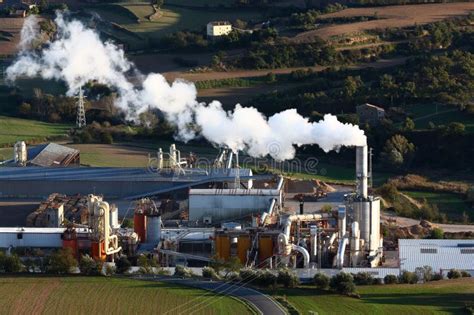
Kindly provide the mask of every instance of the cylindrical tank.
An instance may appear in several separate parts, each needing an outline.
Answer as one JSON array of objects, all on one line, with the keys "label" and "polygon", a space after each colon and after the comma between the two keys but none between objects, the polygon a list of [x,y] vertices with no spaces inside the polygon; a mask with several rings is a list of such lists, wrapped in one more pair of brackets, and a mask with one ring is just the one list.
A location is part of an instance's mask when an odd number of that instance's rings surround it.
[{"label": "cylindrical tank", "polygon": [[105,245],[104,241],[95,241],[91,242],[91,250],[92,258],[95,260],[105,261],[107,257],[105,250]]},{"label": "cylindrical tank", "polygon": [[120,228],[119,222],[118,219],[118,209],[115,207],[111,207],[110,210],[110,225],[112,229],[116,229]]},{"label": "cylindrical tank", "polygon": [[237,254],[242,265],[245,265],[247,261],[247,253],[251,246],[251,241],[249,236],[247,235],[241,235],[238,237],[237,250]]},{"label": "cylindrical tank", "polygon": [[363,198],[367,198],[368,192],[368,146],[356,146],[356,168],[357,190],[357,196]]},{"label": "cylindrical tank", "polygon": [[259,267],[262,267],[266,265],[266,264],[265,260],[270,257],[273,256],[273,241],[271,236],[261,236],[259,239],[258,258],[259,256]]},{"label": "cylindrical tank", "polygon": [[360,238],[364,240],[366,244],[370,243],[371,224],[371,220],[370,201],[360,201],[353,203],[354,210],[356,214],[356,219],[359,224],[360,234]]},{"label": "cylindrical tank", "polygon": [[145,214],[141,213],[135,213],[134,216],[134,232],[137,233],[141,243],[145,243],[146,241],[146,218]]},{"label": "cylindrical tank", "polygon": [[19,141],[15,143],[14,148],[14,162],[19,165],[25,165],[27,161],[27,152],[26,143],[23,141]]},{"label": "cylindrical tank", "polygon": [[160,240],[161,236],[161,226],[162,222],[161,220],[161,216],[148,216],[146,220],[146,239],[147,243],[149,243],[158,244]]},{"label": "cylindrical tank", "polygon": [[226,260],[230,259],[230,240],[228,236],[226,235],[218,235],[216,236],[215,245],[216,255],[220,258]]}]

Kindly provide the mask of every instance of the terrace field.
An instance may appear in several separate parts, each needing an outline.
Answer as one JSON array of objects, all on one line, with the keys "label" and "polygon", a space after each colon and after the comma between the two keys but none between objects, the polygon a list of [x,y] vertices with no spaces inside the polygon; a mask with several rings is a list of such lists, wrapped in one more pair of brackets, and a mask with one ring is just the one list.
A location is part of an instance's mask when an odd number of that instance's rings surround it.
[{"label": "terrace field", "polygon": [[[91,277],[1,277],[0,282],[0,305],[2,314],[155,314],[183,314],[191,312],[193,305],[207,301],[213,294],[206,291],[169,284],[117,278]],[[221,297],[212,301],[200,310],[198,314],[251,314],[250,309],[243,303],[229,297]],[[179,312],[176,307],[190,301],[194,301],[188,308],[180,307]]]},{"label": "terrace field", "polygon": [[470,314],[464,308],[465,304],[474,302],[474,279],[467,278],[456,280],[446,280],[424,284],[406,285],[362,286],[356,288],[362,299],[351,298],[328,293],[309,288],[282,290],[276,294],[283,296],[302,314],[417,314]]}]

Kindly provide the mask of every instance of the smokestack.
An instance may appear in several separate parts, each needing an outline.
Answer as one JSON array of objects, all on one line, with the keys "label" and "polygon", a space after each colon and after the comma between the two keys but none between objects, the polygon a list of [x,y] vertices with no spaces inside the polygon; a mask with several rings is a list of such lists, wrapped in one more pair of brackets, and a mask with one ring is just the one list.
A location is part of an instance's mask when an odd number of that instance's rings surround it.
[{"label": "smokestack", "polygon": [[363,146],[356,146],[356,176],[357,186],[356,191],[357,197],[361,198],[366,199],[368,195],[368,149],[367,145]]},{"label": "smokestack", "polygon": [[299,204],[300,208],[300,213],[301,215],[304,214],[304,201],[302,197]]}]

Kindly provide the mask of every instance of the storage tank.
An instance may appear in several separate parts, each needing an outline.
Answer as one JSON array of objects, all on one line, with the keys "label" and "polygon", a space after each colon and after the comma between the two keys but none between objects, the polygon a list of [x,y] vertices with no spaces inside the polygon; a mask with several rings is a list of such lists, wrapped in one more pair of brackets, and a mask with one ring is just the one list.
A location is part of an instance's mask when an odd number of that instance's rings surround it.
[{"label": "storage tank", "polygon": [[162,226],[161,216],[147,216],[146,223],[146,242],[149,243],[158,244],[161,238],[161,224]]},{"label": "storage tank", "polygon": [[110,212],[110,225],[112,229],[116,229],[120,228],[120,226],[118,218],[118,209],[115,207],[111,207]]},{"label": "storage tank", "polygon": [[19,141],[15,143],[14,148],[14,162],[19,165],[25,165],[27,161],[27,152],[26,143],[23,141]]},{"label": "storage tank", "polygon": [[95,260],[105,261],[107,257],[105,250],[105,245],[104,241],[92,241],[91,244],[91,250],[92,258]]},{"label": "storage tank", "polygon": [[237,255],[242,265],[246,266],[245,265],[247,261],[247,254],[250,249],[251,245],[251,240],[249,236],[247,235],[241,235],[238,237],[237,248]]},{"label": "storage tank", "polygon": [[146,217],[144,213],[135,213],[134,216],[134,232],[137,233],[141,243],[145,243],[146,241]]},{"label": "storage tank", "polygon": [[216,236],[215,245],[216,255],[220,258],[226,260],[230,259],[230,240],[228,236],[226,235],[218,235]]},{"label": "storage tank", "polygon": [[75,229],[67,228],[69,229],[66,229],[63,235],[63,249],[70,248],[73,254],[76,258],[77,260],[78,256],[78,246],[77,235]]},{"label": "storage tank", "polygon": [[269,257],[273,256],[273,240],[271,236],[261,236],[259,239],[259,246],[258,251],[259,263],[260,261],[259,267],[262,267],[269,264],[267,262],[263,262]]}]

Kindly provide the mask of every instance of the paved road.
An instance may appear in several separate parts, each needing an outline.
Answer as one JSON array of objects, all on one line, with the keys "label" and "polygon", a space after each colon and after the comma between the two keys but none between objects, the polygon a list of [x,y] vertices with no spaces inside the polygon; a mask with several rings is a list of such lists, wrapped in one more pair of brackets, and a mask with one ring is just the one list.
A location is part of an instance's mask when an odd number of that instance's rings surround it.
[{"label": "paved road", "polygon": [[[460,232],[474,232],[474,225],[454,224],[444,224],[432,223],[434,225],[441,228],[445,232],[455,233]],[[381,214],[381,222],[387,222],[388,218],[392,219],[396,219],[396,224],[403,227],[406,227],[419,224],[420,220],[402,217],[397,216],[390,214]]]},{"label": "paved road", "polygon": [[[174,283],[181,285],[188,286],[211,291],[221,294],[234,296],[251,304],[262,314],[267,315],[283,315],[288,314],[280,305],[267,295],[253,289],[246,287],[242,287],[238,285],[226,283],[218,281],[208,281],[188,279],[182,279],[170,277],[139,276],[133,278],[143,280],[149,280]],[[183,312],[189,313],[189,310],[183,305]],[[180,314],[181,310],[176,309]],[[211,299],[208,304],[212,303]],[[197,305],[196,311],[199,307]]]}]

